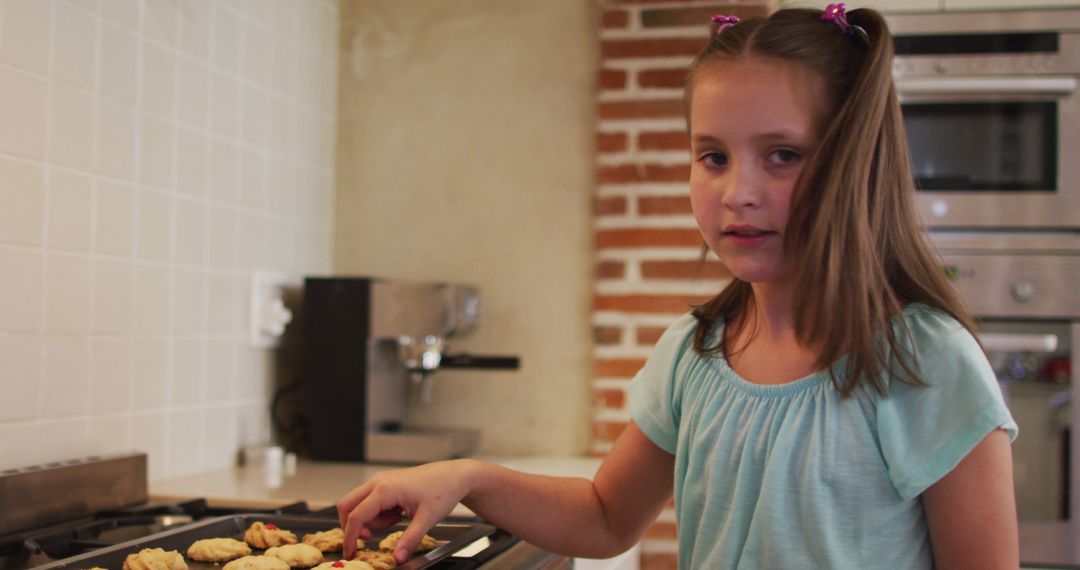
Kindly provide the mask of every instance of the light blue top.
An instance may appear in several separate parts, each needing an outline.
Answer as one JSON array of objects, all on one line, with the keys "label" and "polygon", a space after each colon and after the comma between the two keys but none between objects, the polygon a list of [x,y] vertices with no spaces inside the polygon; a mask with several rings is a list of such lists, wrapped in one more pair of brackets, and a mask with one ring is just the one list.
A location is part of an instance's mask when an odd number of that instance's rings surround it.
[{"label": "light blue top", "polygon": [[[925,569],[934,567],[921,493],[951,470],[986,434],[1002,426],[1013,440],[1017,431],[987,360],[972,335],[947,314],[913,303],[902,312],[909,326],[919,374],[931,386],[922,388],[891,380],[888,397],[882,397],[865,385],[843,400],[825,370],[782,385],[758,385],[739,377],[722,356],[703,358],[691,348],[696,319],[686,314],[667,330],[630,387],[632,416],[642,431],[661,448],[675,455],[675,495],[681,569]],[[832,366],[839,376],[847,359],[842,358]],[[711,335],[714,343],[723,328],[721,323]],[[899,316],[892,322],[899,332]]]}]

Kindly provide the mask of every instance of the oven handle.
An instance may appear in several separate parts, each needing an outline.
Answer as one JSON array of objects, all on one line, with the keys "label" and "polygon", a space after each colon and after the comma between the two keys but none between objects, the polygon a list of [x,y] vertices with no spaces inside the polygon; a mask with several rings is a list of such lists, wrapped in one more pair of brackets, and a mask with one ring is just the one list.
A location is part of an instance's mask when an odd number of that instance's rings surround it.
[{"label": "oven handle", "polygon": [[1057,335],[1051,334],[1015,334],[993,333],[983,333],[978,336],[986,352],[1044,352],[1048,353],[1056,351],[1059,343]]},{"label": "oven handle", "polygon": [[962,77],[924,78],[899,78],[895,80],[898,92],[903,95],[914,95],[1004,93],[1029,94],[1069,95],[1077,90],[1078,80],[1073,77]]}]

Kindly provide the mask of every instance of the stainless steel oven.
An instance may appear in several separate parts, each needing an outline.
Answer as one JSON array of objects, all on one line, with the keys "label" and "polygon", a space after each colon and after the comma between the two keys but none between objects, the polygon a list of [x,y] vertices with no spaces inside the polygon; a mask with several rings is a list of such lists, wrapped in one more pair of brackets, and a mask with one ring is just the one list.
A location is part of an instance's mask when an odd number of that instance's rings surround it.
[{"label": "stainless steel oven", "polygon": [[938,232],[931,236],[942,255],[947,271],[978,320],[979,334],[1021,433],[1012,445],[1017,503],[1021,534],[1021,560],[1025,565],[1080,568],[1080,438],[1075,434],[1080,418],[1080,234],[1036,232]]},{"label": "stainless steel oven", "polygon": [[896,39],[895,78],[902,105],[919,192],[918,202],[924,222],[932,228],[1080,228],[1080,10],[1025,10],[1019,11],[906,14],[888,17]]}]

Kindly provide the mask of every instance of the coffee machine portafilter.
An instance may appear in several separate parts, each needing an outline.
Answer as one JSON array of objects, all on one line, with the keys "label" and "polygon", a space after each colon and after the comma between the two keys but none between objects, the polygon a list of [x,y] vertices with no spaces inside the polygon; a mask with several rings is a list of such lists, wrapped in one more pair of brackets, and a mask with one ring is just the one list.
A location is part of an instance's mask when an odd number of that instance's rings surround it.
[{"label": "coffee machine portafilter", "polygon": [[310,277],[305,280],[302,312],[303,330],[303,384],[308,404],[308,447],[314,459],[410,464],[466,455],[474,449],[479,438],[476,430],[448,429],[414,430],[405,420],[411,392],[417,392],[419,405],[431,405],[433,375],[439,368],[518,369],[520,360],[515,356],[482,356],[446,353],[447,340],[468,334],[480,324],[480,296],[475,288],[455,283],[415,283],[367,277]]}]

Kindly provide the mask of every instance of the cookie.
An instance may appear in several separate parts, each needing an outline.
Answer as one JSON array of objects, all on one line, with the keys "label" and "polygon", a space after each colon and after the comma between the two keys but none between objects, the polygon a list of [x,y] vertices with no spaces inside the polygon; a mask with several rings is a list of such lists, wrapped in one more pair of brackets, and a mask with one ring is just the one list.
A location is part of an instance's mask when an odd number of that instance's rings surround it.
[{"label": "cookie", "polygon": [[139,553],[128,555],[125,560],[123,566],[123,570],[187,570],[188,567],[181,554],[174,550],[166,551],[160,548],[154,548],[152,549],[143,549]]},{"label": "cookie", "polygon": [[[343,547],[344,537],[343,529],[339,528],[335,528],[330,530],[307,534],[303,538],[303,542],[314,546],[324,553],[331,552],[341,551]],[[363,549],[366,545],[363,540],[357,538],[357,549]]]},{"label": "cookie", "polygon": [[187,550],[187,557],[192,560],[203,562],[226,562],[252,554],[251,548],[244,542],[230,538],[212,538],[195,541]]},{"label": "cookie", "polygon": [[307,544],[291,544],[277,547],[272,547],[266,550],[265,555],[277,557],[287,563],[291,568],[309,568],[322,562],[323,558],[322,552],[314,546]]},{"label": "cookie", "polygon": [[371,550],[358,550],[353,560],[359,560],[368,563],[376,570],[393,570],[397,565],[391,553]]},{"label": "cookie", "polygon": [[[379,548],[385,551],[392,552],[394,549],[399,538],[403,535],[403,531],[397,531],[390,534],[379,543]],[[417,546],[415,550],[419,552],[432,550],[438,546],[438,542],[429,535],[424,535],[420,542]]]},{"label": "cookie", "polygon": [[280,559],[275,557],[262,555],[264,556],[247,556],[231,561],[223,566],[221,570],[291,570],[289,565]]},{"label": "cookie", "polygon": [[313,570],[375,570],[372,566],[362,561],[356,560],[351,560],[347,561],[341,560],[330,562],[325,562],[315,567]]},{"label": "cookie", "polygon": [[281,529],[272,524],[264,524],[259,521],[255,521],[247,530],[244,535],[244,541],[255,548],[264,549],[271,547],[298,543],[295,534],[289,531]]}]

